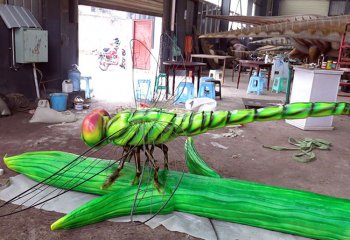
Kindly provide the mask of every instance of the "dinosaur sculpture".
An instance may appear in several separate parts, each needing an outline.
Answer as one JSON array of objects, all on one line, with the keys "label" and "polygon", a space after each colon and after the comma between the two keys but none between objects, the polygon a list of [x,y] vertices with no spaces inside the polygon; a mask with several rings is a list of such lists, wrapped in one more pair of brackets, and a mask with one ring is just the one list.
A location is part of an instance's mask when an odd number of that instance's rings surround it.
[{"label": "dinosaur sculpture", "polygon": [[272,38],[267,38],[254,41],[248,43],[248,46],[256,46],[255,52],[259,52],[263,53],[267,52],[272,53],[284,53],[289,52],[294,49],[292,43],[289,38],[283,37],[274,37]]},{"label": "dinosaur sculpture", "polygon": [[[336,57],[338,53],[340,39],[345,30],[346,23],[350,22],[350,15],[337,16],[331,17],[326,17],[312,15],[308,16],[295,16],[294,18],[290,16],[268,17],[240,16],[214,16],[216,18],[233,21],[237,21],[253,25],[240,29],[233,30],[225,32],[211,33],[200,36],[200,38],[232,38],[251,37],[255,38],[278,37],[289,37],[292,43],[295,48],[292,52],[293,55],[300,55],[309,56],[310,62],[315,62],[320,54],[324,54],[332,57]],[[350,42],[350,38],[346,37],[346,42]]]},{"label": "dinosaur sculpture", "polygon": [[312,15],[297,15],[275,16],[241,16],[237,15],[233,16],[211,15],[206,15],[206,17],[217,19],[230,21],[243,23],[253,25],[262,25],[278,23],[283,22],[289,22],[302,21],[316,19],[324,18],[324,16],[311,14]]},{"label": "dinosaur sculpture", "polygon": [[250,42],[249,44],[264,45],[284,46],[291,46],[292,44],[292,43],[289,38],[283,37],[274,37],[272,38],[267,38]]}]

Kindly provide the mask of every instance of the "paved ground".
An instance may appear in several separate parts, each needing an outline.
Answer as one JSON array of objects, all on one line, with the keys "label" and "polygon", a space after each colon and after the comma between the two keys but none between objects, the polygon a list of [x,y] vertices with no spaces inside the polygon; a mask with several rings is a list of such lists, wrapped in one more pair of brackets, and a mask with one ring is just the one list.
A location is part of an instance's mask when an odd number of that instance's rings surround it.
[{"label": "paved ground", "polygon": [[[302,131],[282,121],[268,122],[259,122],[248,124],[240,128],[241,134],[234,138],[216,137],[220,134],[228,132],[228,128],[221,129],[194,137],[198,151],[209,165],[225,177],[245,180],[296,189],[306,190],[329,195],[350,199],[350,187],[348,183],[350,162],[350,126],[349,117],[339,116],[334,119],[335,131]],[[152,230],[146,226],[135,226],[129,223],[117,223],[105,222],[69,231],[50,232],[49,227],[51,223],[62,215],[54,212],[48,212],[34,209],[15,216],[8,217],[0,220],[0,239],[125,239],[192,239],[192,237],[179,233],[168,231],[162,227]],[[125,105],[125,101],[105,98],[100,100],[93,99],[90,110],[77,113],[80,119],[77,123],[52,125],[39,123],[33,124],[27,122],[32,116],[28,113],[16,113],[12,116],[0,119],[0,155],[13,155],[28,151],[45,150],[62,150],[77,153],[83,152],[86,148],[80,139],[80,126],[82,117],[94,107],[104,107],[110,111],[114,111],[117,106]],[[276,152],[262,147],[262,145],[287,145],[288,137],[302,138],[306,137],[315,138],[323,138],[333,143],[332,151],[317,151],[317,161],[305,164],[292,161],[292,152]],[[247,84],[247,77],[245,76],[239,90],[234,88],[229,75],[223,88],[223,100],[218,102],[218,109],[238,109],[243,108],[241,97],[247,97],[245,91]],[[284,99],[284,94],[269,94],[259,97],[267,99]],[[15,175],[0,162],[0,168],[5,168],[4,178]],[[252,93],[249,97],[258,97]],[[123,92],[119,88],[117,92]],[[346,101],[350,99],[338,99]]]}]

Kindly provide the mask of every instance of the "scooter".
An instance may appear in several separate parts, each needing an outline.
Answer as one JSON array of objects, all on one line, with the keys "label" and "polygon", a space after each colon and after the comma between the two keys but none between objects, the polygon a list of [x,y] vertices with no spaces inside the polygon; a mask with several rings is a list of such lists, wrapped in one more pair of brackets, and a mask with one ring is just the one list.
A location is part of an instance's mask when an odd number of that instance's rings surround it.
[{"label": "scooter", "polygon": [[119,47],[119,43],[118,45],[112,48],[104,48],[99,54],[99,68],[103,71],[109,70],[108,69],[110,65],[119,65],[121,68],[126,69],[126,60],[125,55],[126,57],[126,51],[124,48],[122,49],[121,50],[122,57],[121,58],[118,54]]},{"label": "scooter", "polygon": [[110,50],[110,48],[104,48],[102,52],[99,53],[99,58],[98,56],[99,62],[99,68],[103,71],[109,70],[108,69],[111,64],[112,65],[118,65],[119,63],[119,57],[117,53],[118,49],[119,48],[115,48]]}]

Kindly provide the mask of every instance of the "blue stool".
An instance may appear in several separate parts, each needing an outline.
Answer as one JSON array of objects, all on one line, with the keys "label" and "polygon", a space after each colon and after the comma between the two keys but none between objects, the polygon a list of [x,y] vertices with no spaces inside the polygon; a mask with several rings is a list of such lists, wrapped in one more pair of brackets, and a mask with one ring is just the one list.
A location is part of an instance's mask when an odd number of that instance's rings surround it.
[{"label": "blue stool", "polygon": [[175,103],[184,103],[189,99],[195,98],[194,97],[194,85],[193,83],[185,82],[180,82],[176,90],[176,94]]},{"label": "blue stool", "polygon": [[198,93],[198,98],[202,98],[205,97],[213,99],[215,99],[215,83],[211,82],[201,82],[200,85]]},{"label": "blue stool", "polygon": [[250,79],[248,86],[247,93],[256,92],[258,96],[259,95],[263,94],[264,88],[264,79],[261,77],[256,76],[252,76]]},{"label": "blue stool", "polygon": [[221,99],[222,99],[221,94],[221,82],[220,80],[216,80],[212,77],[201,77],[200,80],[200,85],[203,82],[211,82],[215,84],[215,88],[218,86],[218,89],[215,89],[215,94],[215,96],[219,96],[220,98]]},{"label": "blue stool", "polygon": [[81,76],[80,79],[80,88],[83,90],[85,90],[85,99],[88,99],[92,97],[92,94],[93,90],[90,85],[91,76]]},{"label": "blue stool", "polygon": [[275,77],[273,83],[273,84],[271,92],[275,91],[277,93],[282,92],[286,92],[287,90],[287,81],[288,79],[284,77]]},{"label": "blue stool", "polygon": [[147,79],[139,79],[138,81],[137,79],[136,94],[136,100],[146,99],[147,100],[151,97],[150,90],[151,80]]},{"label": "blue stool", "polygon": [[268,89],[267,88],[267,79],[266,72],[262,70],[260,70],[259,74],[260,75],[258,76],[263,78],[263,84],[264,88]]},{"label": "blue stool", "polygon": [[[268,89],[267,88],[267,80],[266,71],[261,69],[259,72],[259,77],[262,77],[263,79],[263,84],[264,88]],[[253,76],[257,76],[257,73],[254,69],[253,74]]]},{"label": "blue stool", "polygon": [[200,79],[200,83],[209,81],[213,81],[216,80],[212,77],[201,77]]}]

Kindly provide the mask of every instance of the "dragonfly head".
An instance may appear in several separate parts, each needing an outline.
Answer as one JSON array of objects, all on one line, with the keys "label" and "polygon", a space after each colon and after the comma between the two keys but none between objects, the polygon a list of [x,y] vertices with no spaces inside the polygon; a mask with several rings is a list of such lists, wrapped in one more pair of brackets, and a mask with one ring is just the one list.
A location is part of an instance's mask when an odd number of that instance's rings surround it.
[{"label": "dragonfly head", "polygon": [[106,110],[102,109],[96,109],[85,117],[82,124],[82,132],[81,136],[83,140],[88,146],[93,147],[97,147],[109,141],[103,141],[103,140],[106,136],[106,126],[109,120],[110,120],[110,116]]}]

